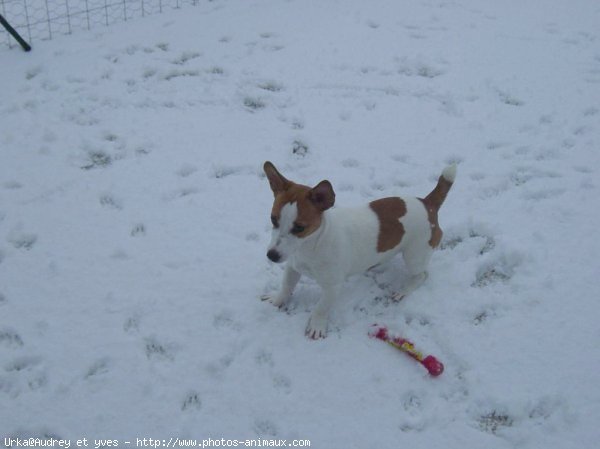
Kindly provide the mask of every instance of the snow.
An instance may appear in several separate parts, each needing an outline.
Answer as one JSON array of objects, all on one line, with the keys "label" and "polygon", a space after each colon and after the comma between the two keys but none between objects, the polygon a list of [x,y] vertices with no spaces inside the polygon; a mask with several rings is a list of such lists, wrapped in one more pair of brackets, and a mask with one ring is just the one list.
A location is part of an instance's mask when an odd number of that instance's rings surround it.
[{"label": "snow", "polygon": [[[0,163],[0,437],[118,438],[121,443],[137,438],[309,439],[313,447],[592,448],[600,438],[597,422],[600,416],[599,243],[597,239],[600,155],[600,5],[595,0],[410,2],[405,0],[329,1],[223,0],[34,44],[32,53],[1,48]],[[446,164],[458,162],[456,181],[440,212],[442,248],[433,255],[428,282],[397,304],[388,299],[406,277],[400,258],[389,270],[349,278],[331,317],[329,337],[317,342],[304,338],[304,327],[321,293],[316,283],[303,278],[286,313],[258,299],[278,288],[283,268],[267,261],[272,194],[260,167],[271,159],[287,178],[311,185],[328,178],[336,190],[337,205],[350,206],[397,194],[426,196]],[[366,334],[373,323],[385,324],[446,364],[444,374],[432,379],[416,361]]]}]

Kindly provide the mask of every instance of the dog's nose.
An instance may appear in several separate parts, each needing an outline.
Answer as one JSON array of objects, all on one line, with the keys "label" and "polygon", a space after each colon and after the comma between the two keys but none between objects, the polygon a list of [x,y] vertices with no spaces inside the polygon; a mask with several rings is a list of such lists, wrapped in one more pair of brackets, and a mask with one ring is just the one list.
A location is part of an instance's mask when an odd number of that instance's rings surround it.
[{"label": "dog's nose", "polygon": [[267,256],[271,261],[275,262],[279,262],[281,258],[281,256],[276,250],[272,249],[271,249],[267,252]]}]

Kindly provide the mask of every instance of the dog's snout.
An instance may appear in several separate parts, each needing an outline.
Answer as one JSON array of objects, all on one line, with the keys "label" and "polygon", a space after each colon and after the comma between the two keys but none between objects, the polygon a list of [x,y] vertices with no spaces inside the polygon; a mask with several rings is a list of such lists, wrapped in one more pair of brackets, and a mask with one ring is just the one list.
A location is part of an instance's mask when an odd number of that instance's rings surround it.
[{"label": "dog's snout", "polygon": [[270,260],[274,262],[278,262],[281,260],[281,256],[279,252],[278,251],[274,249],[270,249],[267,253],[267,256]]}]

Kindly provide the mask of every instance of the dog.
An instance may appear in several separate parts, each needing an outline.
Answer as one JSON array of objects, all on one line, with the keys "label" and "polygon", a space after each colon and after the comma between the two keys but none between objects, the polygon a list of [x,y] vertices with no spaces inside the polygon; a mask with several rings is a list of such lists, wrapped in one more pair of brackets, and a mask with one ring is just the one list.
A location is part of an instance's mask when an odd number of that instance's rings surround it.
[{"label": "dog", "polygon": [[277,307],[284,307],[302,275],[312,277],[322,289],[322,297],[311,315],[306,328],[306,335],[313,340],[325,338],[327,334],[328,315],[333,304],[340,295],[343,283],[348,276],[364,272],[389,261],[401,252],[410,276],[403,290],[394,294],[392,299],[399,300],[420,286],[428,277],[427,267],[434,249],[441,243],[442,231],[438,222],[438,212],[454,182],[456,175],[456,164],[449,165],[442,172],[435,187],[425,198],[409,197],[389,197],[375,200],[363,206],[352,208],[333,208],[335,201],[335,193],[330,181],[324,180],[312,187],[295,183],[285,178],[270,161],[266,161],[263,168],[274,196],[274,201],[271,212],[272,238],[267,253],[267,258],[276,263],[287,262],[281,287],[277,294],[261,297]]}]

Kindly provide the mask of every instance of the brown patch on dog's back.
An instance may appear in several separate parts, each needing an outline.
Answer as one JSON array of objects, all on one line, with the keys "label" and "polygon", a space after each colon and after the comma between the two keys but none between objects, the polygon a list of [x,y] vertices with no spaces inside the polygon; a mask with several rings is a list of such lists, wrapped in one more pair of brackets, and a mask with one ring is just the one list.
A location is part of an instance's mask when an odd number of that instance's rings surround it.
[{"label": "brown patch on dog's back", "polygon": [[407,210],[405,202],[400,197],[390,197],[373,201],[369,204],[370,208],[374,211],[378,218],[379,222],[379,232],[377,246],[377,252],[384,252],[395,248],[401,241],[405,232],[404,227],[399,220],[406,214]]}]

